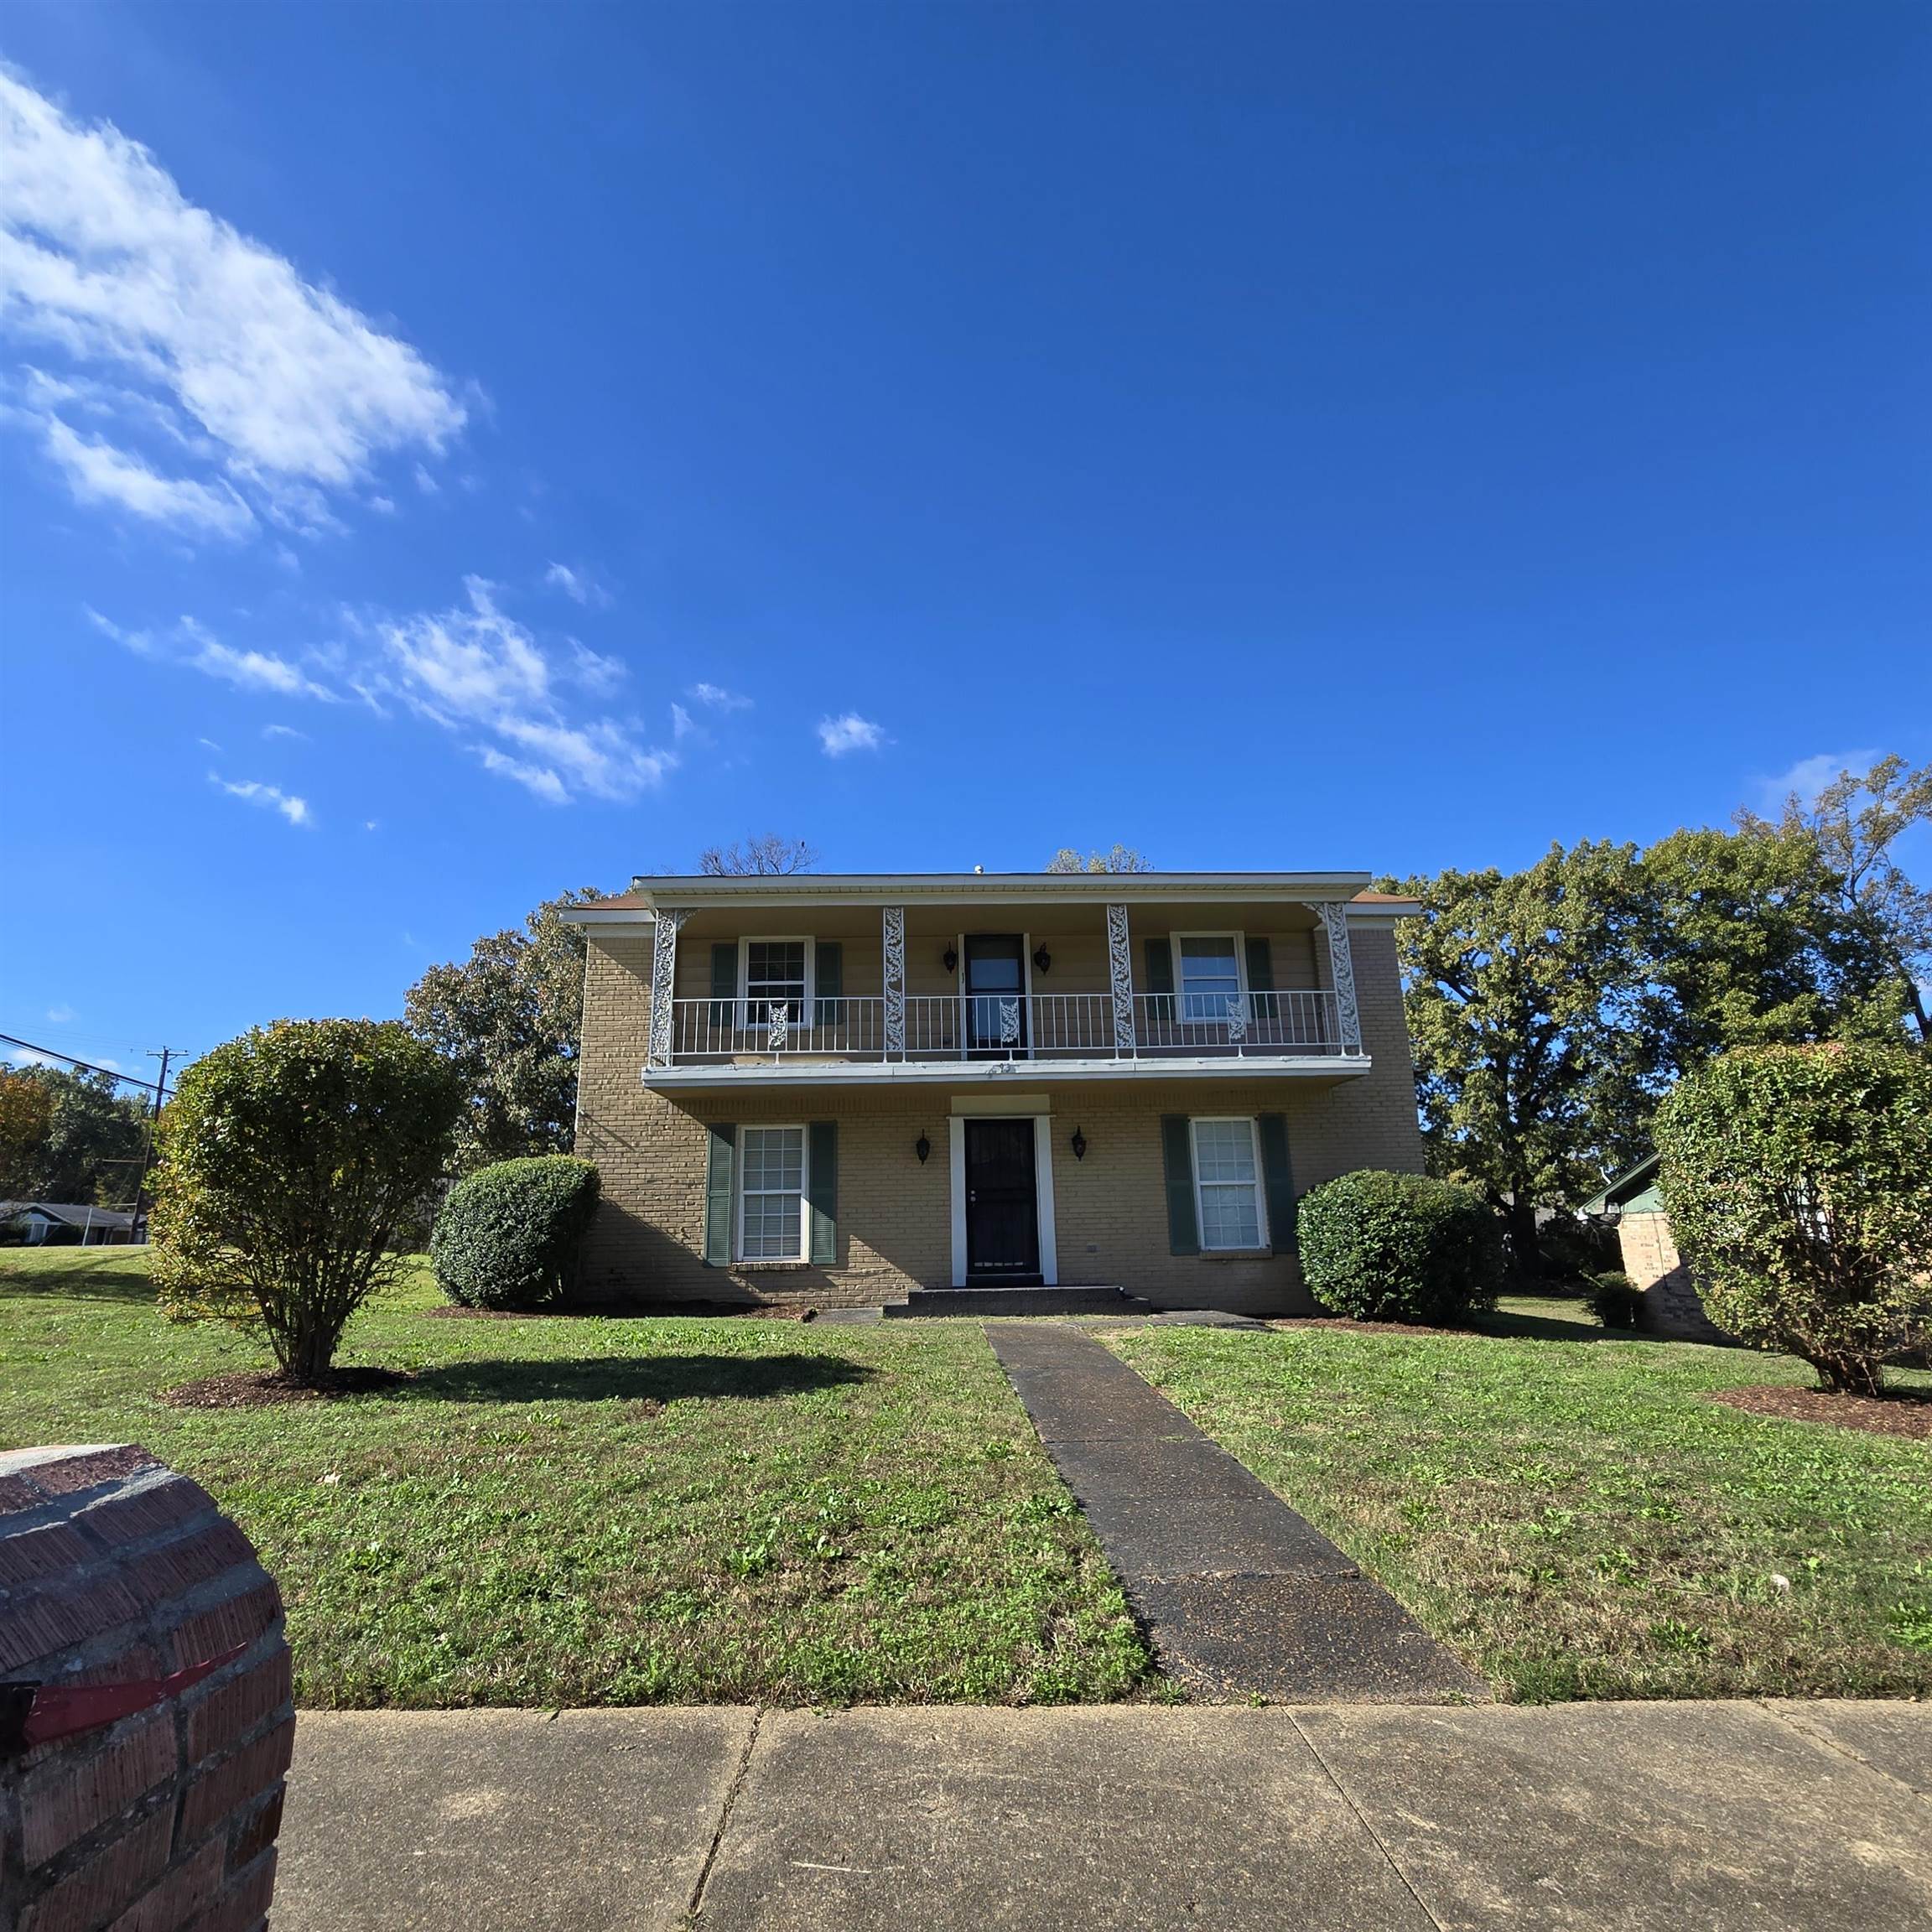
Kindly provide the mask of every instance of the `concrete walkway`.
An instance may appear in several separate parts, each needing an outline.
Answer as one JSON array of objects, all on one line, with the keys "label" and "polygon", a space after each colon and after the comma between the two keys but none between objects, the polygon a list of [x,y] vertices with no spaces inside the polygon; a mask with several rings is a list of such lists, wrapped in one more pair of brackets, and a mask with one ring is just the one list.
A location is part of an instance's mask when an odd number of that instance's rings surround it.
[{"label": "concrete walkway", "polygon": [[990,1926],[1057,1931],[1476,1932],[1924,1932],[1932,1923],[1932,1706],[1739,1703],[1472,1706],[899,1708],[817,1713],[719,1708],[626,1711],[302,1714],[273,1919],[276,1932],[651,1932],[688,1926],[800,1932],[976,1932]]},{"label": "concrete walkway", "polygon": [[1487,1699],[1488,1689],[1348,1557],[1111,1352],[1078,1329],[1055,1322],[989,1326],[986,1333],[1057,1469],[1077,1499],[1145,1626],[1163,1669],[1198,1696],[1302,1702],[1432,1701]]}]

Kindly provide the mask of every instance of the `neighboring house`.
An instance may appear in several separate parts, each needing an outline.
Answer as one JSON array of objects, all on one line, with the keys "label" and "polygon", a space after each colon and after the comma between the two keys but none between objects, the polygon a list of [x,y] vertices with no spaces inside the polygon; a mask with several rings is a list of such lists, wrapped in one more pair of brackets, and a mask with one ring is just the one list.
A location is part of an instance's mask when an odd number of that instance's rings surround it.
[{"label": "neighboring house", "polygon": [[1616,1224],[1624,1272],[1643,1298],[1639,1325],[1649,1332],[1669,1337],[1706,1342],[1729,1340],[1707,1317],[1688,1269],[1678,1252],[1658,1181],[1659,1158],[1654,1152],[1613,1180],[1580,1210],[1585,1215],[1608,1218]]},{"label": "neighboring house", "polygon": [[130,1213],[89,1205],[26,1202],[0,1202],[0,1224],[16,1225],[23,1245],[80,1244],[87,1245],[124,1244],[132,1239],[132,1217]]},{"label": "neighboring house", "polygon": [[564,912],[588,937],[577,1147],[601,1169],[604,1202],[586,1249],[583,1291],[597,1297],[878,1305],[923,1287],[1120,1286],[1162,1306],[1281,1312],[1309,1307],[1295,1259],[1295,1201],[1312,1184],[1363,1166],[1420,1171],[1422,1157],[1393,929],[1414,903],[1366,891],[1367,874],[680,876],[637,880],[626,895]]}]

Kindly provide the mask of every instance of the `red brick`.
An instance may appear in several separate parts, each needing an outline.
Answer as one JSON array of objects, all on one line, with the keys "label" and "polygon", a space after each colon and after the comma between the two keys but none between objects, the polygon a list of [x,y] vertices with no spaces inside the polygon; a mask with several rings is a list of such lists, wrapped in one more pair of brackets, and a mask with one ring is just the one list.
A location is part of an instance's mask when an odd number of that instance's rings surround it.
[{"label": "red brick", "polygon": [[89,1638],[138,1618],[141,1607],[123,1584],[110,1576],[91,1582],[48,1583],[25,1597],[9,1602],[7,1622],[0,1628],[0,1671],[13,1671],[27,1663],[75,1646]]},{"label": "red brick", "polygon": [[291,1661],[287,1649],[278,1649],[273,1656],[216,1688],[189,1710],[187,1722],[187,1758],[190,1765],[228,1747],[289,1701],[291,1694]]},{"label": "red brick", "polygon": [[201,1532],[164,1545],[128,1561],[125,1573],[133,1589],[148,1602],[157,1602],[183,1593],[238,1565],[254,1566],[256,1554],[246,1536],[231,1523],[223,1519]]},{"label": "red brick", "polygon": [[172,1666],[164,1662],[159,1652],[146,1642],[137,1642],[108,1657],[79,1671],[62,1671],[61,1683],[74,1685],[130,1683],[161,1678],[169,1674]]},{"label": "red brick", "polygon": [[20,1921],[19,1932],[91,1932],[152,1887],[168,1865],[172,1821],[171,1811],[164,1807],[111,1843],[28,1907]]},{"label": "red brick", "polygon": [[31,1472],[32,1480],[49,1497],[70,1494],[129,1476],[143,1469],[160,1467],[158,1461],[143,1447],[129,1445],[87,1454],[74,1455],[36,1466]]},{"label": "red brick", "polygon": [[262,1922],[272,1902],[276,1863],[276,1853],[271,1849],[252,1867],[231,1879],[228,1891],[193,1922],[186,1932],[248,1932]]},{"label": "red brick", "polygon": [[240,1872],[273,1844],[278,1834],[284,1807],[286,1786],[278,1786],[268,1800],[253,1813],[247,1816],[232,1833],[228,1848],[228,1863],[231,1871]]},{"label": "red brick", "polygon": [[[76,1760],[74,1743],[60,1757],[45,1764],[28,1779],[21,1793],[21,1826],[24,1862],[29,1869],[44,1863],[84,1835],[123,1812],[179,1769],[179,1753],[172,1714],[164,1710],[143,1718],[124,1735]],[[91,1740],[77,1740],[83,1750]]]},{"label": "red brick", "polygon": [[113,1921],[107,1932],[174,1932],[195,1913],[216,1897],[223,1883],[222,1846],[215,1841],[169,1872],[161,1882]]},{"label": "red brick", "polygon": [[189,1479],[170,1473],[165,1481],[148,1484],[127,1493],[108,1496],[84,1508],[77,1515],[76,1522],[108,1543],[117,1545],[145,1539],[213,1510],[214,1504],[205,1491]]},{"label": "red brick", "polygon": [[11,1476],[0,1477],[0,1516],[39,1508],[45,1499],[35,1486],[24,1477]]},{"label": "red brick", "polygon": [[269,1628],[282,1610],[279,1592],[271,1581],[182,1620],[173,1633],[172,1644],[177,1668],[185,1668],[221,1656],[238,1646],[252,1643]]},{"label": "red brick", "polygon": [[266,1735],[219,1763],[190,1785],[183,1800],[179,1838],[181,1846],[192,1846],[208,1835],[220,1821],[275,1784],[286,1773],[291,1758],[294,1726],[292,1717]]},{"label": "red brick", "polygon": [[96,1553],[66,1524],[53,1524],[41,1528],[0,1536],[0,1588],[8,1588],[65,1571],[76,1569],[96,1560]]}]

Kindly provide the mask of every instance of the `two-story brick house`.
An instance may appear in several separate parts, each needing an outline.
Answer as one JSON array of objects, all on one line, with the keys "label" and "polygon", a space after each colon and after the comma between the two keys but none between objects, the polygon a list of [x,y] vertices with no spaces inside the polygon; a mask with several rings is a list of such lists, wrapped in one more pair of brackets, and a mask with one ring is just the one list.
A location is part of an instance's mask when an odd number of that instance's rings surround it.
[{"label": "two-story brick house", "polygon": [[1422,1160],[1392,927],[1413,905],[1368,891],[1365,874],[676,876],[636,880],[630,893],[568,912],[588,938],[577,1146],[602,1170],[604,1202],[587,1249],[584,1292],[594,1297],[704,1301],[802,1298],[823,1306],[891,1303],[916,1288],[1119,1285],[1161,1306],[1281,1312],[1307,1306],[1293,1254],[1295,1199],[1324,1178],[1365,1166],[1419,1171]]}]

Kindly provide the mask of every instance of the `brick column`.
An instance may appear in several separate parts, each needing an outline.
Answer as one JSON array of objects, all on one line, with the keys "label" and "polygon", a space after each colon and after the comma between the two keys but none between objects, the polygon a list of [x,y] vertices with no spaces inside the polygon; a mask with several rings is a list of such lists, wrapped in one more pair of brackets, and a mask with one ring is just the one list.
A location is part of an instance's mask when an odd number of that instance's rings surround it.
[{"label": "brick column", "polygon": [[[266,1924],[294,1722],[280,1597],[247,1539],[202,1490],[137,1446],[34,1448],[0,1455],[0,1680],[66,1692],[85,1685],[126,1685],[152,1701],[120,1717],[0,1755],[0,1924],[23,1931],[248,1932]],[[43,1702],[28,1711],[29,1737],[70,1718]],[[160,1680],[222,1657],[227,1661],[191,1684],[158,1689]]]}]

